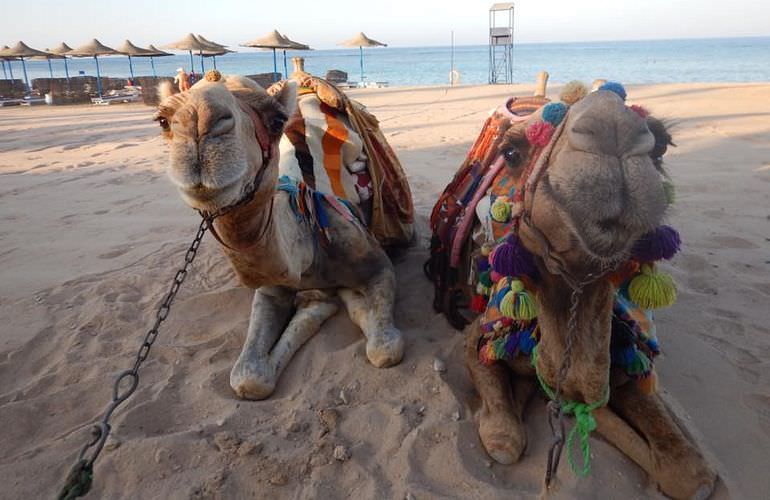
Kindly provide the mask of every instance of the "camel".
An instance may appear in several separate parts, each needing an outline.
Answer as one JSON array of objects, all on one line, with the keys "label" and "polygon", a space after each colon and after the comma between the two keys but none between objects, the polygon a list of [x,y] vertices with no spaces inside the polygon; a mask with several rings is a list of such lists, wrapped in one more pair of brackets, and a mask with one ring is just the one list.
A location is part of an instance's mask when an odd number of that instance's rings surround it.
[{"label": "camel", "polygon": [[271,395],[283,370],[297,350],[319,330],[322,324],[338,310],[336,295],[343,301],[353,322],[359,326],[366,338],[366,357],[376,368],[399,364],[404,352],[404,339],[394,324],[395,275],[392,263],[380,243],[365,227],[358,209],[345,201],[314,190],[285,175],[280,164],[283,153],[279,147],[285,127],[297,108],[297,84],[289,80],[273,89],[272,95],[248,78],[211,73],[187,91],[174,95],[163,94],[156,118],[171,150],[167,174],[187,205],[206,214],[227,211],[213,221],[212,230],[242,285],[255,289],[247,334],[241,352],[230,373],[230,385],[239,398],[259,401]]},{"label": "camel", "polygon": [[[466,329],[465,360],[482,403],[478,418],[480,439],[488,455],[501,464],[512,464],[520,458],[528,442],[522,414],[539,385],[551,399],[561,397],[561,406],[549,403],[549,411],[558,432],[558,413],[574,402],[579,406],[580,422],[589,432],[594,422],[597,433],[640,465],[665,494],[674,498],[708,498],[718,478],[692,438],[656,392],[655,374],[650,364],[658,343],[648,338],[646,346],[628,346],[630,354],[639,355],[646,373],[636,378],[617,366],[614,352],[616,328],[637,323],[619,322],[618,301],[627,296],[630,277],[651,278],[653,267],[639,267],[633,257],[640,241],[661,227],[669,204],[667,177],[661,161],[672,139],[663,123],[638,106],[626,106],[623,86],[610,82],[591,93],[582,85],[570,84],[562,94],[563,103],[551,103],[546,99],[513,99],[491,117],[464,164],[471,173],[487,164],[494,182],[485,184],[486,175],[478,180],[483,191],[475,208],[465,200],[462,210],[474,221],[466,242],[455,242],[454,252],[460,248],[452,279],[434,275],[438,290],[452,300],[436,300],[436,309],[458,306],[457,294],[472,298],[471,309],[480,316],[446,314],[455,327],[470,321]],[[452,215],[453,198],[444,195],[434,210],[434,250],[439,247],[440,221]],[[636,287],[634,298],[644,303],[643,288]],[[449,187],[461,186],[460,172]],[[432,257],[425,269],[431,270],[437,259]],[[670,293],[657,299],[670,304]],[[660,277],[656,284],[669,285],[668,279]],[[642,323],[652,317],[642,310]],[[453,283],[460,292],[447,291]]]}]

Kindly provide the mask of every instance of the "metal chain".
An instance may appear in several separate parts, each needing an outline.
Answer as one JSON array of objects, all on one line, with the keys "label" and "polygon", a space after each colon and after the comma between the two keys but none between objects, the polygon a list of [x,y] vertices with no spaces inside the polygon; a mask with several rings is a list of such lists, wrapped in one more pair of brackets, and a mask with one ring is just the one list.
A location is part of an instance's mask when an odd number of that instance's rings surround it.
[{"label": "metal chain", "polygon": [[617,264],[604,267],[597,274],[589,273],[584,280],[574,285],[567,281],[572,289],[570,300],[569,316],[567,326],[567,336],[561,364],[558,373],[554,393],[555,397],[548,403],[548,421],[552,436],[552,443],[548,453],[547,465],[545,477],[545,484],[548,488],[557,472],[565,440],[565,427],[562,396],[562,386],[566,378],[572,363],[572,352],[577,334],[578,323],[577,318],[580,299],[586,287],[600,279],[617,268]]},{"label": "metal chain", "polygon": [[[223,214],[218,213],[214,215],[203,214],[197,233],[185,255],[183,267],[177,270],[170,287],[157,310],[154,323],[146,335],[137,353],[132,368],[119,374],[114,383],[112,398],[101,419],[92,429],[92,437],[81,449],[77,461],[70,471],[57,498],[61,500],[75,499],[89,493],[93,478],[93,465],[100,454],[111,431],[110,419],[115,410],[135,392],[139,381],[139,369],[148,356],[151,348],[157,338],[160,326],[167,318],[180,287],[187,277],[189,269],[195,259],[202,240],[213,219]],[[91,453],[87,456],[89,449]]]}]

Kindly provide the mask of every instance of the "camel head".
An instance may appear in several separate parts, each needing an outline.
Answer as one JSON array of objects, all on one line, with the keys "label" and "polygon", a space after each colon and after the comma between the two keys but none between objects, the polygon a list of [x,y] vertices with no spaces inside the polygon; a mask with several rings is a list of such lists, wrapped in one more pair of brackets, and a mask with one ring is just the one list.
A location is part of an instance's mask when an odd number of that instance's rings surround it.
[{"label": "camel head", "polygon": [[[544,140],[540,161],[543,168],[532,193],[525,193],[525,206],[529,209],[530,221],[521,226],[520,235],[526,246],[536,254],[543,256],[543,238],[570,268],[577,271],[592,266],[616,263],[625,260],[637,239],[661,224],[668,205],[663,182],[662,157],[672,140],[662,123],[642,111],[628,107],[621,96],[609,90],[599,90],[573,104],[550,140]],[[511,127],[506,133],[500,148],[506,161],[526,164],[535,147],[530,127],[544,119],[542,110],[525,122]]]},{"label": "camel head", "polygon": [[223,77],[216,72],[211,72],[189,90],[178,94],[168,95],[168,89],[161,88],[161,101],[156,118],[170,147],[170,162],[167,168],[167,174],[180,193],[184,201],[193,208],[211,212],[240,201],[259,174],[260,182],[256,192],[272,192],[277,178],[278,144],[285,124],[296,105],[296,85],[288,82],[271,95],[250,79],[237,76]]}]

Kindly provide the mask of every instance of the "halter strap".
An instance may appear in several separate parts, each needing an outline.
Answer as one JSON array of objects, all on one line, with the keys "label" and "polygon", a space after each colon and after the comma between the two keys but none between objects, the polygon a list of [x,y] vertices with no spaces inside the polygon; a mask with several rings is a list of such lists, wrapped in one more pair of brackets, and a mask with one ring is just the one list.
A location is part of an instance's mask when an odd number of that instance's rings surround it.
[{"label": "halter strap", "polygon": [[269,161],[271,157],[271,144],[269,135],[266,128],[259,116],[253,108],[245,103],[241,100],[236,98],[236,100],[243,111],[250,117],[255,129],[255,137],[261,149],[263,157],[263,169]]}]

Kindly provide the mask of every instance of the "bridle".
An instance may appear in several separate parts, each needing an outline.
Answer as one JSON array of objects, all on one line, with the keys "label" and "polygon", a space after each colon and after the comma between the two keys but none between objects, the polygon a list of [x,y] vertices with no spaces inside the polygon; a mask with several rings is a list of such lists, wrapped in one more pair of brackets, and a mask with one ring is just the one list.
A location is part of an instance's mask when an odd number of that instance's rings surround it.
[{"label": "bridle", "polygon": [[[209,212],[204,210],[198,210],[198,212],[204,220],[211,233],[218,242],[227,248],[233,251],[239,250],[225,243],[216,230],[213,224],[214,220],[233,211],[233,210],[249,203],[252,201],[261,183],[265,173],[273,158],[273,147],[268,132],[259,115],[253,108],[240,99],[236,97],[236,101],[243,112],[250,118],[255,130],[255,138],[260,148],[262,155],[262,164],[255,174],[254,178],[247,186],[242,197],[234,203],[220,208],[213,212]],[[272,211],[272,202],[269,209]]]}]

